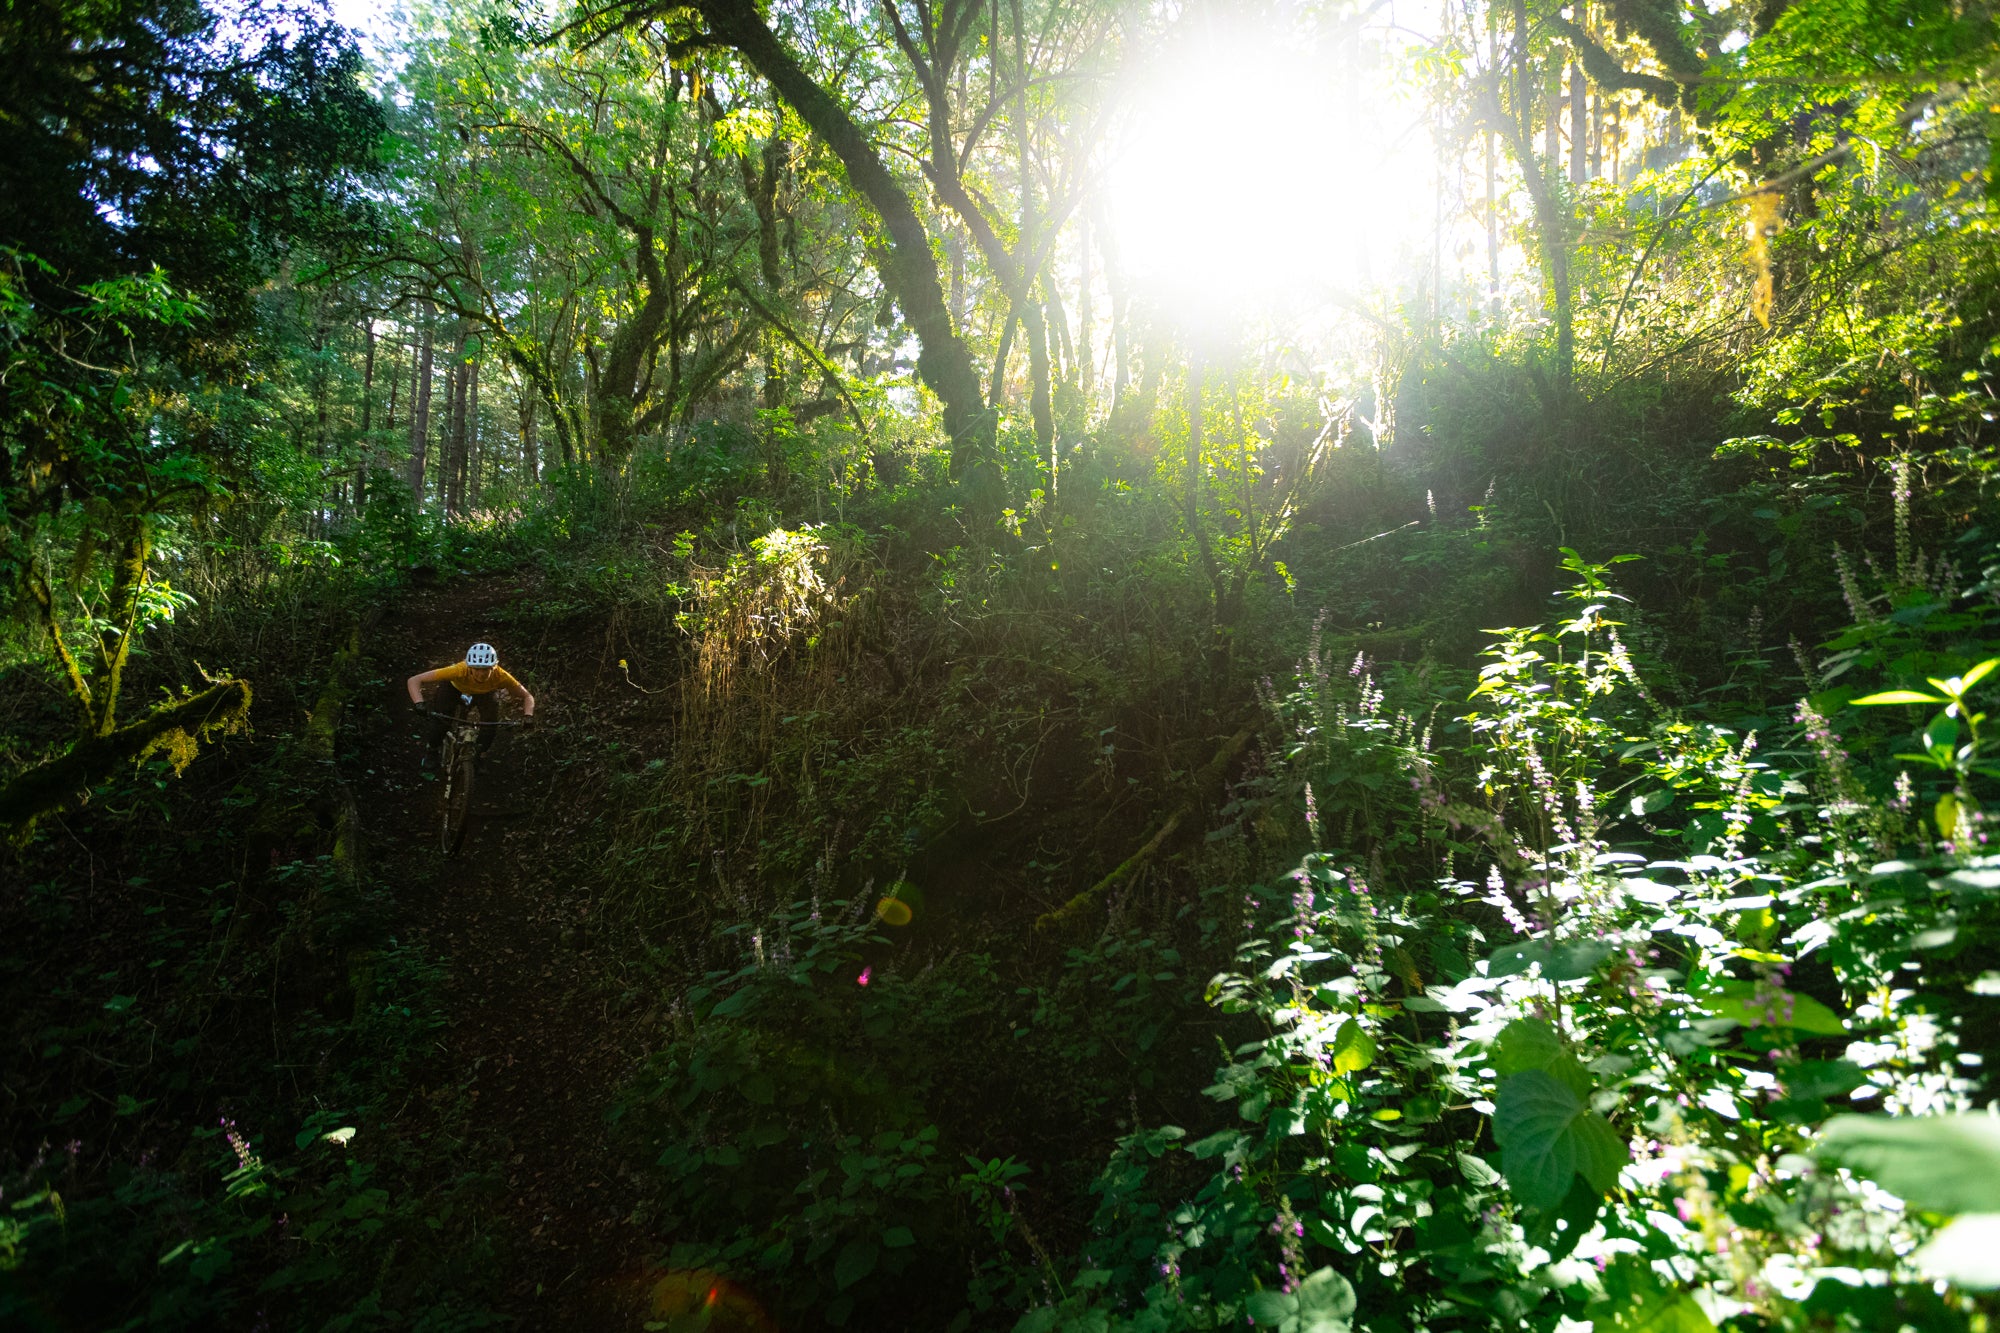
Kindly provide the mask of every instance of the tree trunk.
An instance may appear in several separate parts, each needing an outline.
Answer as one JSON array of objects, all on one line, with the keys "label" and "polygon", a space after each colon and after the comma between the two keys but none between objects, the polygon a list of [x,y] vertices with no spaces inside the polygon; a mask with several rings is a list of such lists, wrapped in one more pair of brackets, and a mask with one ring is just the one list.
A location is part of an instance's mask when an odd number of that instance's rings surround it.
[{"label": "tree trunk", "polygon": [[425,502],[427,452],[430,421],[434,351],[432,321],[434,308],[427,298],[420,305],[420,344],[413,370],[412,405],[410,438],[409,483],[416,502],[420,507]]},{"label": "tree trunk", "polygon": [[[1573,376],[1574,340],[1570,260],[1570,216],[1554,182],[1554,163],[1543,164],[1535,155],[1533,126],[1524,95],[1525,79],[1516,79],[1516,105],[1510,110],[1502,105],[1497,85],[1492,95],[1491,115],[1506,135],[1533,207],[1535,231],[1556,335],[1554,390],[1558,399],[1566,397]],[[1527,50],[1529,24],[1526,0],[1514,0],[1516,60]]]},{"label": "tree trunk", "polygon": [[468,465],[466,488],[471,510],[475,512],[480,508],[481,484],[481,444],[479,412],[480,361],[476,354],[467,367],[468,384],[466,417]]},{"label": "tree trunk", "polygon": [[364,322],[365,348],[361,430],[353,481],[353,510],[357,515],[365,508],[368,470],[372,457],[372,443],[371,438],[373,410],[372,393],[377,347],[377,339],[372,315]]},{"label": "tree trunk", "polygon": [[1489,313],[1498,314],[1500,309],[1499,241],[1496,199],[1496,174],[1497,168],[1494,135],[1490,130],[1484,135],[1484,215],[1488,269],[1488,293],[1487,308]]},{"label": "tree trunk", "polygon": [[880,217],[889,242],[876,256],[885,285],[919,341],[918,375],[942,403],[945,428],[951,439],[951,470],[985,506],[998,501],[995,416],[987,407],[969,350],[952,326],[928,235],[907,192],[895,179],[860,126],[782,45],[751,0],[695,0],[715,35],[741,53],[841,160],[850,181]]},{"label": "tree trunk", "polygon": [[[1225,584],[1204,524],[1202,506],[1205,490],[1205,453],[1204,411],[1205,368],[1200,353],[1191,355],[1187,373],[1186,392],[1187,435],[1184,462],[1184,519],[1200,556],[1203,569],[1210,582],[1212,598],[1212,629],[1219,635],[1224,628]],[[1212,642],[1210,666],[1216,666]]]},{"label": "tree trunk", "polygon": [[1095,386],[1095,372],[1092,321],[1093,316],[1090,217],[1085,211],[1078,220],[1079,248],[1079,291],[1078,330],[1075,349],[1079,389],[1087,421]]},{"label": "tree trunk", "polygon": [[388,371],[389,395],[385,409],[384,426],[385,434],[393,436],[396,429],[397,396],[400,385],[401,374],[396,362],[394,348],[400,346],[400,338],[392,346]]},{"label": "tree trunk", "polygon": [[1028,339],[1030,370],[1030,406],[1035,438],[1041,449],[1046,450],[1055,438],[1051,389],[1052,373],[1046,321],[1042,304],[1031,300],[1023,306],[1022,321]]},{"label": "tree trunk", "polygon": [[1131,377],[1130,299],[1118,262],[1115,238],[1109,225],[1100,225],[1097,230],[1111,303],[1111,328],[1112,358],[1109,414],[1113,419],[1119,415]]},{"label": "tree trunk", "polygon": [[443,463],[440,486],[447,515],[454,518],[462,517],[465,462],[465,412],[466,368],[462,355],[462,329],[461,336],[454,339],[456,346],[447,376],[447,410],[444,424]]},{"label": "tree trunk", "polygon": [[532,485],[539,483],[539,462],[537,454],[537,417],[535,399],[532,393],[523,391],[519,396],[518,405],[522,469],[527,480]]},{"label": "tree trunk", "polygon": [[1574,185],[1581,185],[1586,179],[1587,82],[1581,63],[1572,63],[1570,67],[1569,88],[1569,180]]}]

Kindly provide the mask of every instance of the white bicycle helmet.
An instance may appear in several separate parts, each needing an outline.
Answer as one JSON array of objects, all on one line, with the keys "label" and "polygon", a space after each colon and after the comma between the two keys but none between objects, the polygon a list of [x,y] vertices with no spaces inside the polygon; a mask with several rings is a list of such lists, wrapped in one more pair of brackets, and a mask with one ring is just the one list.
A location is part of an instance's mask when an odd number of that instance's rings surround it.
[{"label": "white bicycle helmet", "polygon": [[481,642],[472,645],[467,651],[466,660],[468,665],[477,668],[490,668],[498,665],[497,651],[489,644]]}]

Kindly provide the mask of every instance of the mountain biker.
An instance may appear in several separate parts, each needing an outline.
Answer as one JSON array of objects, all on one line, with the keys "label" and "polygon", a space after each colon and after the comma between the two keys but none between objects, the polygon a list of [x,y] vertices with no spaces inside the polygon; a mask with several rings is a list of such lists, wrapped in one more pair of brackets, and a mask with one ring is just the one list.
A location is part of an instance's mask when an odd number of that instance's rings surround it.
[{"label": "mountain biker", "polygon": [[[423,767],[431,767],[447,725],[437,714],[449,712],[450,690],[471,699],[473,708],[483,722],[498,722],[498,691],[509,690],[520,699],[523,716],[531,726],[536,704],[532,693],[499,664],[497,651],[489,644],[482,642],[471,645],[464,659],[452,665],[415,674],[405,682],[411,703],[426,710],[428,729]],[[497,734],[492,727],[482,727],[477,748],[482,754],[489,749]]]}]

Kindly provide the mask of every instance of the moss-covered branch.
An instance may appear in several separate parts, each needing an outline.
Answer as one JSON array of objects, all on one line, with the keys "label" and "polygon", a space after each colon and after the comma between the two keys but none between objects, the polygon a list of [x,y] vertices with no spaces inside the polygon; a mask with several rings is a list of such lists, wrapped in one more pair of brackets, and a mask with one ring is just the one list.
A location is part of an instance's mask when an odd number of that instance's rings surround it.
[{"label": "moss-covered branch", "polygon": [[253,691],[247,681],[223,680],[183,700],[161,706],[129,726],[84,739],[63,755],[15,774],[0,790],[0,827],[24,839],[38,818],[83,800],[91,788],[113,775],[121,763],[138,761],[154,751],[165,750],[178,772],[193,760],[198,743],[218,732],[226,734],[246,728]]}]

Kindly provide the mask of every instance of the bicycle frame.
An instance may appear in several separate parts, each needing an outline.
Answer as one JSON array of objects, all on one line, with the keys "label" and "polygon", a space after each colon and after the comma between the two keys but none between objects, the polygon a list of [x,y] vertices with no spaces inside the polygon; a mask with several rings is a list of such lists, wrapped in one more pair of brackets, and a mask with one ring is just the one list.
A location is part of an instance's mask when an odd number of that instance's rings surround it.
[{"label": "bicycle frame", "polygon": [[473,702],[472,697],[459,693],[459,709],[451,714],[426,709],[428,715],[448,724],[443,740],[440,766],[444,779],[442,807],[441,850],[447,858],[458,851],[464,838],[477,765],[477,727],[515,727],[523,724],[518,720],[507,719],[490,722],[473,719],[466,714]]}]

